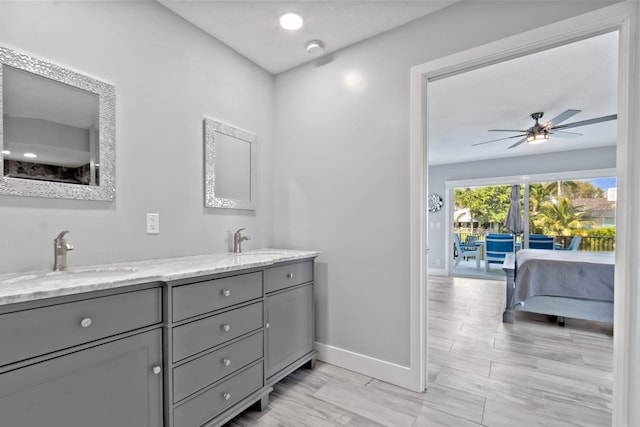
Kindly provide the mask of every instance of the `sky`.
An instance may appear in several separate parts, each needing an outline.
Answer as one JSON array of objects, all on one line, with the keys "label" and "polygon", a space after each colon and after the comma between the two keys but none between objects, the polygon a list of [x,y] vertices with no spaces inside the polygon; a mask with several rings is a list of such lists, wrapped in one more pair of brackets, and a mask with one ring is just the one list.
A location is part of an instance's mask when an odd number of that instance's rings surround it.
[{"label": "sky", "polygon": [[585,180],[588,182],[597,187],[601,188],[606,191],[607,189],[612,188],[616,188],[616,178],[599,178],[597,179],[593,179]]}]

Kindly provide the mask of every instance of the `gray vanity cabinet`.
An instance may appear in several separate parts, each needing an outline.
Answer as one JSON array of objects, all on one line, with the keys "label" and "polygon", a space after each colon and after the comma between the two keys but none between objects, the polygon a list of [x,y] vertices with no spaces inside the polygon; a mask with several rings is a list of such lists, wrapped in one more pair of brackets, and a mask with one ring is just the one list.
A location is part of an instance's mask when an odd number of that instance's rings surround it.
[{"label": "gray vanity cabinet", "polygon": [[314,332],[313,289],[313,261],[305,261],[268,268],[265,273],[267,337],[267,363],[265,375],[269,384],[273,384],[303,364],[315,359],[315,352],[313,348]]},{"label": "gray vanity cabinet", "polygon": [[266,405],[268,393],[272,390],[264,386],[264,312],[263,271],[241,271],[222,276],[189,278],[171,283],[171,326],[170,330],[171,366],[170,387],[171,396],[167,409],[171,411],[167,418],[172,427],[219,426],[256,402]]},{"label": "gray vanity cabinet", "polygon": [[[40,335],[54,324],[59,328],[58,337],[78,345],[61,351],[47,352],[60,346],[53,340],[39,340],[41,354],[23,353],[30,358],[3,366],[0,370],[0,425],[15,427],[71,427],[80,426],[103,427],[157,427],[163,424],[162,387],[162,331],[153,323],[161,321],[161,290],[157,288],[111,296],[40,307],[0,315],[0,322],[15,326],[20,333],[3,337],[2,347],[35,348],[34,344],[20,345]],[[129,298],[141,305],[128,311],[118,306]],[[83,333],[88,337],[85,341],[68,339],[77,326],[76,336]],[[104,316],[110,307],[117,314],[112,318]],[[32,321],[22,318],[24,313],[32,313]],[[126,319],[132,320],[129,330],[123,327]],[[110,335],[115,331],[124,333],[103,339],[105,334]],[[95,332],[90,332],[92,325]]]},{"label": "gray vanity cabinet", "polygon": [[216,276],[182,279],[169,283],[171,299],[170,344],[170,383],[167,388],[171,394],[167,403],[169,426],[174,427],[207,427],[220,426],[257,402],[262,410],[266,407],[273,384],[304,364],[314,360],[317,354],[313,349],[314,318],[313,309],[313,258],[257,269],[232,272]]},{"label": "gray vanity cabinet", "polygon": [[149,283],[0,305],[0,427],[219,427],[252,405],[265,409],[273,384],[303,365],[314,362],[313,257],[265,266],[254,266],[212,275],[189,277],[171,281]]},{"label": "gray vanity cabinet", "polygon": [[31,427],[35,426],[58,427],[82,426],[101,427],[156,427],[162,425],[162,376],[153,372],[153,366],[161,366],[161,331],[155,330],[38,363],[0,375],[0,424],[13,427]]}]

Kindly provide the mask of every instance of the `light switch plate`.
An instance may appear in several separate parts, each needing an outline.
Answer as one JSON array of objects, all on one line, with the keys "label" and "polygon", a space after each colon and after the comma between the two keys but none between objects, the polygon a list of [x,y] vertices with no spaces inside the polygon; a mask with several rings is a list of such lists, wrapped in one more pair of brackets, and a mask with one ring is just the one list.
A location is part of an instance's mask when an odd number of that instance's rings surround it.
[{"label": "light switch plate", "polygon": [[149,234],[159,234],[160,230],[159,217],[159,213],[147,213],[146,216],[146,233]]}]

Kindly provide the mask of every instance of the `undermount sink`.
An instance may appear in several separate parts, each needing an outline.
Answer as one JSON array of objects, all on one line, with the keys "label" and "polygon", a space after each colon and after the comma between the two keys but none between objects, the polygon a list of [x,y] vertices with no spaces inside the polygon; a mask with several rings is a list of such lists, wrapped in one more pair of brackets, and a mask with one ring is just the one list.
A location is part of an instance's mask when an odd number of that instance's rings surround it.
[{"label": "undermount sink", "polygon": [[6,285],[25,282],[38,282],[60,280],[81,279],[85,279],[89,280],[93,279],[110,277],[132,273],[138,270],[132,267],[98,267],[94,268],[88,267],[86,268],[73,268],[63,271],[52,271],[23,274],[8,278],[4,280],[0,280],[0,284]]}]

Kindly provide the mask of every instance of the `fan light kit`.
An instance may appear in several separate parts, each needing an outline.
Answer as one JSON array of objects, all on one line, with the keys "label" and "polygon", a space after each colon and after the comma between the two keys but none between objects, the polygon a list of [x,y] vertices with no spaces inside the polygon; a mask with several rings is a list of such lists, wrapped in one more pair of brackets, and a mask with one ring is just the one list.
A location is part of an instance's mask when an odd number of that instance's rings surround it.
[{"label": "fan light kit", "polygon": [[538,134],[536,135],[531,135],[527,137],[527,142],[530,144],[537,144],[544,143],[549,138],[548,134]]},{"label": "fan light kit", "polygon": [[512,145],[507,149],[515,148],[525,142],[532,144],[539,144],[548,140],[550,135],[554,135],[558,137],[571,138],[582,136],[582,134],[573,132],[566,132],[565,129],[589,125],[617,119],[617,114],[610,115],[581,121],[564,124],[559,124],[581,112],[581,110],[569,109],[544,124],[539,124],[539,119],[543,117],[544,112],[537,112],[530,115],[535,121],[533,126],[525,130],[503,129],[492,129],[488,132],[518,132],[521,134],[512,136],[474,144],[472,146],[482,145],[493,142],[517,138],[521,138]]}]

